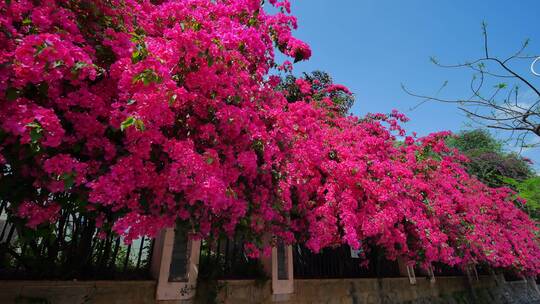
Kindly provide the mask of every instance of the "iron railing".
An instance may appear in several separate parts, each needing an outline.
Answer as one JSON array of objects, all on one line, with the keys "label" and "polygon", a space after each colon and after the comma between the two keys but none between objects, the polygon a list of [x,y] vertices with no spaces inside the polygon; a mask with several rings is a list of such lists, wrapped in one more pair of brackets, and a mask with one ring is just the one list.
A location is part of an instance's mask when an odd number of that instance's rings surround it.
[{"label": "iron railing", "polygon": [[201,244],[201,249],[199,263],[199,278],[204,279],[230,280],[259,279],[263,279],[268,276],[264,270],[260,259],[253,259],[249,258],[244,249],[244,240],[241,236],[237,236],[232,239],[224,237],[215,238],[211,237],[203,240]]},{"label": "iron railing", "polygon": [[0,201],[0,279],[145,279],[149,277],[149,270],[153,244],[153,240],[144,237],[134,241],[130,244],[125,244],[122,238],[116,235],[103,233],[97,228],[93,220],[75,212],[68,212],[62,211],[57,222],[44,228],[40,227],[36,230],[30,229],[24,226],[25,222],[16,217],[10,216],[7,211],[10,206],[6,201]]},{"label": "iron railing", "polygon": [[368,263],[367,267],[361,265],[362,260],[355,257],[349,246],[345,245],[339,247],[322,249],[318,254],[314,253],[303,245],[297,245],[293,247],[294,271],[294,277],[301,279],[338,278],[357,278],[380,277],[399,277],[399,267],[396,261],[387,261],[383,255],[374,250],[367,254]]}]

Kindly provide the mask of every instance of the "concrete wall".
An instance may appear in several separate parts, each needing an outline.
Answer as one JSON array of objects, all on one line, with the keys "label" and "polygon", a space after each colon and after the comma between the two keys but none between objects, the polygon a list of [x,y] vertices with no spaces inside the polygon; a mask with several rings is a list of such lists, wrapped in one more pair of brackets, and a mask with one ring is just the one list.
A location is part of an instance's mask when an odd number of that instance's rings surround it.
[{"label": "concrete wall", "polygon": [[[316,304],[322,303],[329,304],[384,304],[403,303],[418,304],[437,303],[441,304],[476,303],[496,304],[519,303],[540,303],[540,295],[536,289],[536,285],[526,281],[506,282],[488,277],[483,277],[470,288],[464,277],[438,277],[435,283],[431,283],[424,277],[418,277],[417,285],[410,285],[407,278],[363,279],[294,280],[294,294],[273,296],[271,290],[271,281],[262,282],[248,281],[222,281],[216,286],[198,289],[198,299],[192,303],[208,303],[209,295],[217,292],[216,303],[249,303]],[[156,283],[152,281],[134,281],[130,282],[110,281],[81,282],[61,281],[0,281],[0,304],[23,303],[75,304],[83,303],[108,304],[126,303],[133,304],[176,304],[181,303],[172,301],[155,302],[155,293]]]},{"label": "concrete wall", "polygon": [[435,283],[431,283],[424,277],[417,277],[417,285],[410,285],[408,278],[360,279],[300,280],[295,280],[294,287],[294,293],[287,296],[282,295],[278,298],[271,295],[270,283],[260,284],[251,281],[232,281],[222,282],[222,286],[219,292],[218,303],[275,303],[290,304],[294,303],[303,304],[355,304],[432,303],[477,303],[496,304],[519,303],[540,303],[540,294],[525,281],[511,282],[497,281],[490,277],[481,277],[480,281],[473,284],[471,288],[464,277],[437,277]]},{"label": "concrete wall", "polygon": [[0,304],[9,304],[14,303],[19,304],[45,304],[80,304],[84,303],[101,304],[155,304],[155,291],[156,283],[152,281],[79,281],[0,281]]}]

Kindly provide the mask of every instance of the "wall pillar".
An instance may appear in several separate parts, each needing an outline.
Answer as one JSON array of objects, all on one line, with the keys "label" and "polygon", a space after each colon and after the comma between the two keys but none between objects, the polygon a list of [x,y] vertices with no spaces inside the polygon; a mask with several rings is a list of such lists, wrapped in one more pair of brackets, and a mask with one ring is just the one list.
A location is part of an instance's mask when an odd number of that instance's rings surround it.
[{"label": "wall pillar", "polygon": [[473,265],[468,265],[465,269],[465,271],[469,281],[471,282],[475,281],[479,281],[479,276],[476,267],[476,265],[472,264]]},{"label": "wall pillar", "polygon": [[415,285],[416,283],[416,279],[414,267],[407,264],[403,258],[399,257],[398,256],[397,262],[398,260],[398,264],[400,275],[404,277],[408,277],[411,285]]},{"label": "wall pillar", "polygon": [[272,248],[272,286],[273,300],[277,302],[282,301],[287,301],[289,297],[294,291],[294,278],[293,259],[292,246],[284,244],[280,242],[278,245]]},{"label": "wall pillar", "polygon": [[428,266],[430,267],[427,270],[427,274],[429,278],[430,283],[433,284],[436,282],[434,271],[432,266]]},{"label": "wall pillar", "polygon": [[188,232],[184,229],[177,227],[176,229],[170,228],[163,230],[155,241],[152,259],[152,276],[157,279],[156,300],[170,301],[178,300],[178,303],[187,302],[195,296],[195,291],[197,282],[200,247],[200,240],[194,240],[190,238]]}]

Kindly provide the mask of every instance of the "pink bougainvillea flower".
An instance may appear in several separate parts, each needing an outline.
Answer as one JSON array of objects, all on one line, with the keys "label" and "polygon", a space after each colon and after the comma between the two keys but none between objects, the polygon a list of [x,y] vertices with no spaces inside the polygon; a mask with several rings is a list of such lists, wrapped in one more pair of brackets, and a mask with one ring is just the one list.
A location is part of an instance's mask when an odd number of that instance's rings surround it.
[{"label": "pink bougainvillea flower", "polygon": [[[345,244],[368,251],[375,246],[383,249],[388,259],[400,258],[427,267],[436,262],[465,267],[476,262],[529,274],[540,273],[539,229],[516,204],[516,196],[510,189],[492,189],[467,174],[463,166],[464,158],[445,144],[448,131],[419,138],[407,135],[401,124],[409,119],[397,111],[387,114],[369,114],[361,118],[339,112],[339,96],[352,95],[346,87],[298,78],[293,84],[300,100],[287,100],[280,88],[280,76],[293,70],[293,62],[310,59],[310,46],[292,35],[297,25],[288,1],[270,0],[275,9],[265,10],[260,0],[106,1],[0,1],[0,129],[0,183],[8,181],[21,187],[0,190],[0,198],[8,200],[9,210],[33,229],[56,222],[63,208],[72,208],[94,220],[100,237],[115,232],[129,242],[141,236],[156,236],[160,230],[182,222],[196,239],[221,234],[243,234],[247,242],[244,248],[252,258],[269,253],[270,246],[282,241],[287,244],[302,242],[314,251]],[[280,65],[274,57],[279,50],[288,58]]]}]

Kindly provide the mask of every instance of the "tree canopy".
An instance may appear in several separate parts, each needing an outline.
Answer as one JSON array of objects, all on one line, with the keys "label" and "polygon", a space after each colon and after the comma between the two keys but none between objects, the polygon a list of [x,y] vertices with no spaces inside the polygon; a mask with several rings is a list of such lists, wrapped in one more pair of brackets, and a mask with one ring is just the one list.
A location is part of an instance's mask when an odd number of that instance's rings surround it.
[{"label": "tree canopy", "polygon": [[534,175],[530,160],[521,156],[516,153],[508,153],[503,150],[503,144],[492,136],[487,130],[481,129],[475,129],[473,130],[463,131],[448,140],[449,145],[456,148],[462,153],[470,159],[466,164],[467,172],[476,177],[486,184],[492,187],[499,187],[508,185],[505,179],[510,178],[518,181],[522,181]]},{"label": "tree canopy", "polygon": [[299,100],[304,100],[309,102],[309,99],[313,99],[315,102],[319,102],[326,98],[327,98],[333,102],[336,112],[342,115],[346,115],[354,103],[354,97],[350,91],[344,85],[334,84],[332,77],[328,73],[321,71],[315,71],[311,73],[303,73],[303,77],[297,77],[291,74],[285,76],[277,87],[277,89],[282,91],[289,102],[295,102]]}]

